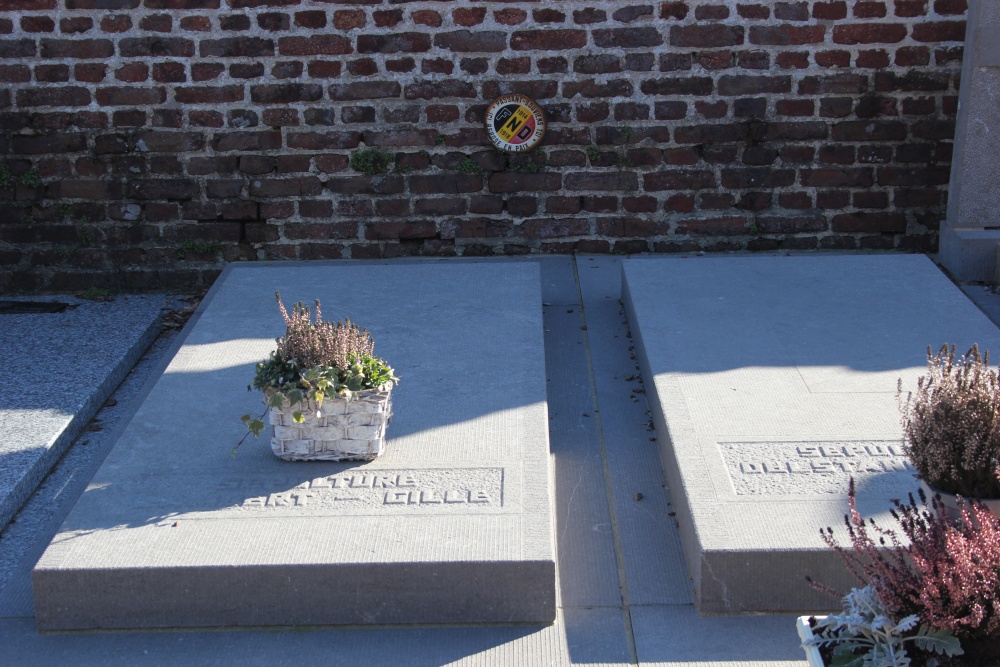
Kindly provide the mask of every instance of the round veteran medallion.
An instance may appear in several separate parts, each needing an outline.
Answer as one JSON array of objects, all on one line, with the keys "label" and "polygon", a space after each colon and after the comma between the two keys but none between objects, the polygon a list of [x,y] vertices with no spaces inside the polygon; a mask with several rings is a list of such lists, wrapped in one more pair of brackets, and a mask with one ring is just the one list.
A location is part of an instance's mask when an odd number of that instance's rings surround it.
[{"label": "round veteran medallion", "polygon": [[520,94],[508,94],[497,98],[491,102],[486,112],[485,121],[486,130],[493,145],[500,150],[506,152],[528,152],[538,146],[545,134],[546,124],[544,112],[538,104],[532,99]]}]

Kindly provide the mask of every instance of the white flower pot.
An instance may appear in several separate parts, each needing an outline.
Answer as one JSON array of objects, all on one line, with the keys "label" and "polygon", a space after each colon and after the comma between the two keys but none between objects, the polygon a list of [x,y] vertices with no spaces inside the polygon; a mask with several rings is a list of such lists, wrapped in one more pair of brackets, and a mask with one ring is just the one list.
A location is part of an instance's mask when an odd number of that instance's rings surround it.
[{"label": "white flower pot", "polygon": [[[286,399],[282,408],[269,407],[268,416],[272,428],[271,447],[275,455],[282,459],[292,461],[343,461],[352,460],[371,461],[383,452],[386,427],[391,417],[391,389],[356,392],[351,400],[338,397],[324,399],[321,407],[314,401],[303,402],[291,407]],[[292,416],[296,410],[302,413],[303,421],[297,424]]]},{"label": "white flower pot", "polygon": [[[810,616],[799,616],[796,621],[796,627],[799,636],[803,643],[814,637],[809,621]],[[810,667],[825,667],[818,646],[803,646],[809,666]],[[822,622],[826,617],[824,616],[815,616],[816,620]]]}]

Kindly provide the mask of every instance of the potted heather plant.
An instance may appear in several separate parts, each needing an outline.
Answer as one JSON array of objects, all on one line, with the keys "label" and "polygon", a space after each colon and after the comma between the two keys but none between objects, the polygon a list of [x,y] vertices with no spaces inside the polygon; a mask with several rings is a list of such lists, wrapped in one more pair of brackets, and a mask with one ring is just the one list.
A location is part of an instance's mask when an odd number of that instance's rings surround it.
[{"label": "potted heather plant", "polygon": [[[374,356],[374,341],[369,333],[348,320],[333,322],[323,321],[319,299],[315,304],[315,320],[311,318],[310,308],[296,302],[290,315],[282,302],[280,293],[276,293],[279,309],[286,327],[285,335],[276,339],[277,347],[267,360],[257,365],[255,378],[248,388],[262,391],[272,429],[271,446],[277,457],[287,460],[373,460],[383,451],[385,430],[391,415],[391,389],[398,381],[393,370],[384,360]],[[263,414],[256,420],[245,414],[242,420],[256,437],[264,429]]]},{"label": "potted heather plant", "polygon": [[928,348],[928,373],[919,380],[916,392],[907,394],[904,400],[900,381],[898,392],[905,438],[904,447],[922,482],[931,494],[940,494],[956,519],[958,511],[955,496],[986,501],[995,512],[1000,508],[1000,382],[997,371],[989,367],[989,352],[982,355],[975,344],[964,357],[956,357],[955,345],[945,345],[935,354]]},{"label": "potted heather plant", "polygon": [[[929,500],[921,488],[918,502],[911,493],[906,503],[895,499],[891,513],[896,525],[891,529],[863,519],[857,510],[853,479],[849,491],[849,511],[845,518],[851,547],[840,546],[830,528],[821,531],[824,541],[843,557],[849,569],[865,586],[844,596],[844,613],[825,617],[799,617],[798,626],[805,650],[813,652],[812,665],[892,667],[995,667],[1000,664],[1000,520],[978,502],[959,501],[959,520],[954,520],[936,496]],[[834,592],[814,583],[817,589]]]}]

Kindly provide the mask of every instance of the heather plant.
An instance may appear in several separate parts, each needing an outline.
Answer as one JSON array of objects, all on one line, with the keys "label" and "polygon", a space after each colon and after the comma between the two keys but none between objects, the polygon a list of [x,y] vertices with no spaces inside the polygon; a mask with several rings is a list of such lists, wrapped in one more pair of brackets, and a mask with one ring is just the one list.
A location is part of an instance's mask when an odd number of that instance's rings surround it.
[{"label": "heather plant", "polygon": [[[946,631],[958,639],[966,649],[1000,641],[1000,520],[980,503],[960,501],[960,518],[953,521],[937,496],[929,502],[922,490],[918,492],[919,502],[910,494],[906,503],[895,499],[891,515],[895,522],[895,528],[888,528],[864,519],[857,510],[853,479],[849,491],[849,511],[845,519],[851,546],[846,548],[838,543],[830,527],[821,532],[824,541],[844,558],[850,571],[861,581],[870,585],[890,619],[904,619],[914,616],[933,631]],[[974,661],[965,664],[980,666],[984,663]]]},{"label": "heather plant", "polygon": [[935,356],[928,347],[928,373],[919,380],[916,392],[908,394],[904,402],[901,384],[898,389],[907,454],[923,480],[936,490],[969,498],[1000,498],[1000,382],[997,371],[989,367],[989,353],[981,354],[975,344],[964,357],[956,358],[955,347],[945,344]]},{"label": "heather plant", "polygon": [[[319,299],[315,304],[315,318],[303,303],[295,303],[290,315],[281,300],[280,293],[276,293],[279,309],[286,327],[285,335],[276,339],[277,349],[272,352],[268,360],[257,365],[255,377],[248,390],[257,389],[264,392],[269,407],[281,408],[287,402],[291,407],[308,405],[310,401],[315,402],[317,412],[321,410],[324,399],[335,396],[351,401],[357,392],[376,389],[383,390],[398,382],[393,370],[384,360],[374,356],[374,343],[370,333],[346,319],[338,322],[323,321]],[[256,437],[264,427],[262,416],[256,420],[244,414],[243,421]],[[302,410],[293,410],[294,422],[303,423]]]}]

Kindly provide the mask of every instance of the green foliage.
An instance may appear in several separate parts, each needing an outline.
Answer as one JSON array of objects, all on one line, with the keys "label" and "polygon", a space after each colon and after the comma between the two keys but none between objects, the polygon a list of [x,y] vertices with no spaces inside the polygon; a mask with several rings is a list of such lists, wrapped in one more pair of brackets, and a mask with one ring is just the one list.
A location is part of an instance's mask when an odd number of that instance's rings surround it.
[{"label": "green foliage", "polygon": [[93,301],[109,301],[111,296],[110,290],[103,288],[91,287],[78,295],[80,298]]},{"label": "green foliage", "polygon": [[5,164],[0,164],[0,189],[10,189],[13,184],[13,178],[7,165]]},{"label": "green foliage", "polygon": [[[257,364],[254,378],[247,391],[258,389],[265,393],[269,406],[276,407],[301,405],[304,410],[314,401],[317,411],[326,398],[337,397],[352,400],[358,392],[369,390],[386,390],[399,381],[393,370],[385,360],[374,356],[374,344],[369,333],[347,320],[334,323],[323,321],[319,304],[317,300],[314,321],[309,308],[300,303],[295,304],[290,316],[281,301],[280,293],[276,293],[280,310],[286,325],[286,334],[277,340],[277,348],[266,361]],[[256,420],[245,414],[241,420],[256,437],[264,427],[263,414]],[[294,411],[293,420],[302,423],[301,411]]]},{"label": "green foliage", "polygon": [[630,168],[635,166],[634,162],[624,152],[620,152],[616,159],[616,166],[620,168]]},{"label": "green foliage", "polygon": [[375,148],[368,148],[353,152],[350,161],[351,168],[363,174],[370,176],[385,173],[394,160],[393,155]]},{"label": "green foliage", "polygon": [[585,153],[588,159],[591,163],[595,163],[599,160],[601,153],[599,149],[596,146],[592,145],[586,148]]},{"label": "green foliage", "polygon": [[482,169],[476,161],[469,157],[464,157],[456,166],[456,171],[462,174],[472,175],[481,173]]},{"label": "green foliage", "polygon": [[31,169],[20,176],[20,184],[28,188],[37,188],[41,183],[39,172],[34,168]]},{"label": "green foliage", "polygon": [[445,143],[446,139],[445,135],[440,133],[438,133],[435,137],[435,145],[441,145]]},{"label": "green foliage", "polygon": [[62,218],[67,219],[73,219],[74,216],[73,207],[71,204],[64,202],[59,205],[59,213]]},{"label": "green foliage", "polygon": [[222,250],[223,246],[220,242],[197,241],[187,240],[182,243],[176,252],[177,259],[184,259],[190,254],[194,253],[198,254],[211,253],[216,253]]},{"label": "green foliage", "polygon": [[[860,589],[855,588],[843,598],[843,612],[825,618],[813,628],[814,637],[803,644],[808,645],[833,647],[831,667],[909,667],[912,663],[905,646],[908,642],[927,654],[954,656],[964,654],[959,642],[948,629],[933,629],[920,623],[918,615],[909,615],[896,623],[883,607],[873,587],[867,586]],[[933,657],[927,664],[937,664]]]}]

